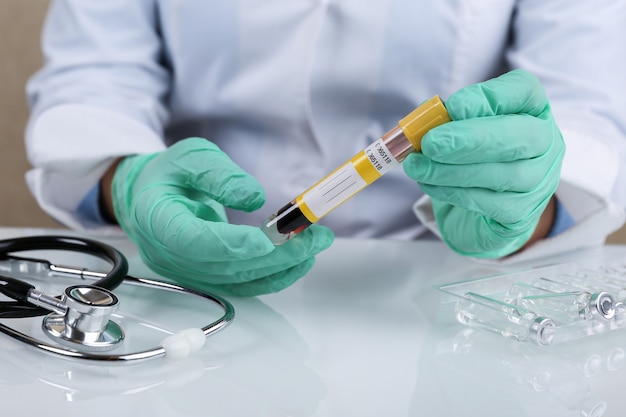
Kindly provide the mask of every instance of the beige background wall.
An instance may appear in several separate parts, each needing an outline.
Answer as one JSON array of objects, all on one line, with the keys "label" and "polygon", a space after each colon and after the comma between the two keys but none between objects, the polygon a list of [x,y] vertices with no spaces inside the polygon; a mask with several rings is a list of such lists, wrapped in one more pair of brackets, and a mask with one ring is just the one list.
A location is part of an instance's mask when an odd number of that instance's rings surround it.
[{"label": "beige background wall", "polygon": [[[48,215],[41,211],[27,189],[24,176],[29,166],[24,152],[23,133],[27,118],[28,110],[25,98],[24,89],[27,78],[40,67],[42,61],[39,46],[41,27],[48,5],[48,0],[0,0],[0,25],[2,32],[0,39],[0,226],[35,227],[60,227]],[[608,238],[610,243],[626,243],[626,227]]]},{"label": "beige background wall", "polygon": [[25,81],[41,65],[41,55],[39,49],[39,41],[41,26],[48,4],[47,0],[0,0],[0,27],[2,31],[0,38],[0,226],[39,227],[59,227],[52,219],[39,208],[26,187],[24,175],[29,166],[24,151],[23,134],[28,112],[24,91]]}]

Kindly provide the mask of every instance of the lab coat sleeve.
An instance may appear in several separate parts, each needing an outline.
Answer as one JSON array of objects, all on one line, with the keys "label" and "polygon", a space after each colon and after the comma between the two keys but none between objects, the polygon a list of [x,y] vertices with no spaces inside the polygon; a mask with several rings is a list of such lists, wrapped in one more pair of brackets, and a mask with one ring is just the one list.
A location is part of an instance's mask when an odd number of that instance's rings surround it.
[{"label": "lab coat sleeve", "polygon": [[526,69],[539,77],[545,89],[556,121],[565,139],[566,151],[562,175],[563,179],[610,200],[622,207],[626,207],[626,81],[623,69],[626,65],[626,3],[609,0],[588,2],[520,0],[512,22],[513,40],[506,55],[510,67]]},{"label": "lab coat sleeve", "polygon": [[78,208],[85,195],[92,189],[106,169],[116,158],[131,154],[155,152],[165,148],[161,133],[168,116],[162,101],[168,90],[169,73],[160,63],[162,59],[162,48],[156,25],[156,7],[153,1],[143,0],[134,1],[116,0],[104,2],[87,2],[80,0],[57,0],[52,2],[42,35],[45,66],[28,82],[27,91],[31,112],[26,132],[26,150],[32,169],[27,174],[27,183],[40,206],[55,219],[65,225],[79,230],[95,227],[79,215]]},{"label": "lab coat sleeve", "polygon": [[[626,66],[626,3],[607,0],[588,2],[520,0],[512,19],[512,40],[506,56],[509,67],[526,69],[539,77],[546,91],[554,116],[565,140],[566,150],[561,173],[561,179],[556,195],[575,221],[574,225],[564,232],[538,242],[522,251],[502,259],[486,262],[507,263],[521,261],[602,244],[608,235],[623,225],[625,219],[626,193],[626,78],[622,69]],[[431,231],[440,236],[428,197],[424,197],[414,205],[415,214]]]},{"label": "lab coat sleeve", "polygon": [[26,175],[27,184],[41,207],[51,216],[64,225],[79,230],[98,228],[111,229],[104,224],[97,225],[80,216],[78,209],[83,199],[95,185],[109,166],[116,158],[127,155],[153,152],[164,149],[165,145],[156,133],[144,125],[112,111],[90,106],[65,104],[56,106],[42,113],[29,127],[27,135],[29,158],[34,167]]}]

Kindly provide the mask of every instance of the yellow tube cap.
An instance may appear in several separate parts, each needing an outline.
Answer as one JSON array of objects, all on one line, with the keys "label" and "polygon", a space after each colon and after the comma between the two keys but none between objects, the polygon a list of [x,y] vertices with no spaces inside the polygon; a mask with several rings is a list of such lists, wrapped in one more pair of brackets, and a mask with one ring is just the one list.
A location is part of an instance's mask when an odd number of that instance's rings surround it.
[{"label": "yellow tube cap", "polygon": [[405,135],[417,152],[421,150],[421,141],[423,136],[431,129],[444,123],[452,121],[442,101],[438,96],[434,96],[423,103],[405,117],[399,121],[399,125]]}]

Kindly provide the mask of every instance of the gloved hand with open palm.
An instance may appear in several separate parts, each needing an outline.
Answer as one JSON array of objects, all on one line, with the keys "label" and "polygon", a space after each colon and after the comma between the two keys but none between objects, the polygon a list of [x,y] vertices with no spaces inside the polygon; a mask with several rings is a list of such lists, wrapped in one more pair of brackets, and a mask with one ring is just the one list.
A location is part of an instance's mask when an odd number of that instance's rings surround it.
[{"label": "gloved hand with open palm", "polygon": [[122,160],[115,171],[112,184],[113,207],[117,221],[137,247],[143,260],[153,271],[193,288],[217,291],[228,294],[247,296],[279,291],[303,276],[313,265],[315,255],[330,246],[335,235],[323,226],[311,227],[286,244],[276,247],[258,227],[228,224],[224,207],[247,211],[252,211],[261,207],[266,199],[261,184],[240,168],[214,144],[202,138],[189,138],[177,143],[165,151],[153,154],[130,156]]}]

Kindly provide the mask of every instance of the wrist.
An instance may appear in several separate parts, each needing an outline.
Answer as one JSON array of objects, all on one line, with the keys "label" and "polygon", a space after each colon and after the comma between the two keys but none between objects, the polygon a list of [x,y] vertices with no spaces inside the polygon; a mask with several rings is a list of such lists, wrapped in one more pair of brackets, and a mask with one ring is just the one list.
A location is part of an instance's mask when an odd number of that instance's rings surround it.
[{"label": "wrist", "polygon": [[117,168],[122,159],[122,158],[115,160],[103,175],[100,181],[100,191],[99,200],[101,212],[104,218],[109,222],[114,224],[118,224],[113,207],[113,199],[112,190],[113,178]]},{"label": "wrist", "polygon": [[552,195],[548,204],[544,210],[536,227],[533,233],[528,241],[520,250],[524,249],[528,246],[540,240],[545,238],[549,235],[555,221],[556,217],[556,213],[557,205],[556,196]]}]

